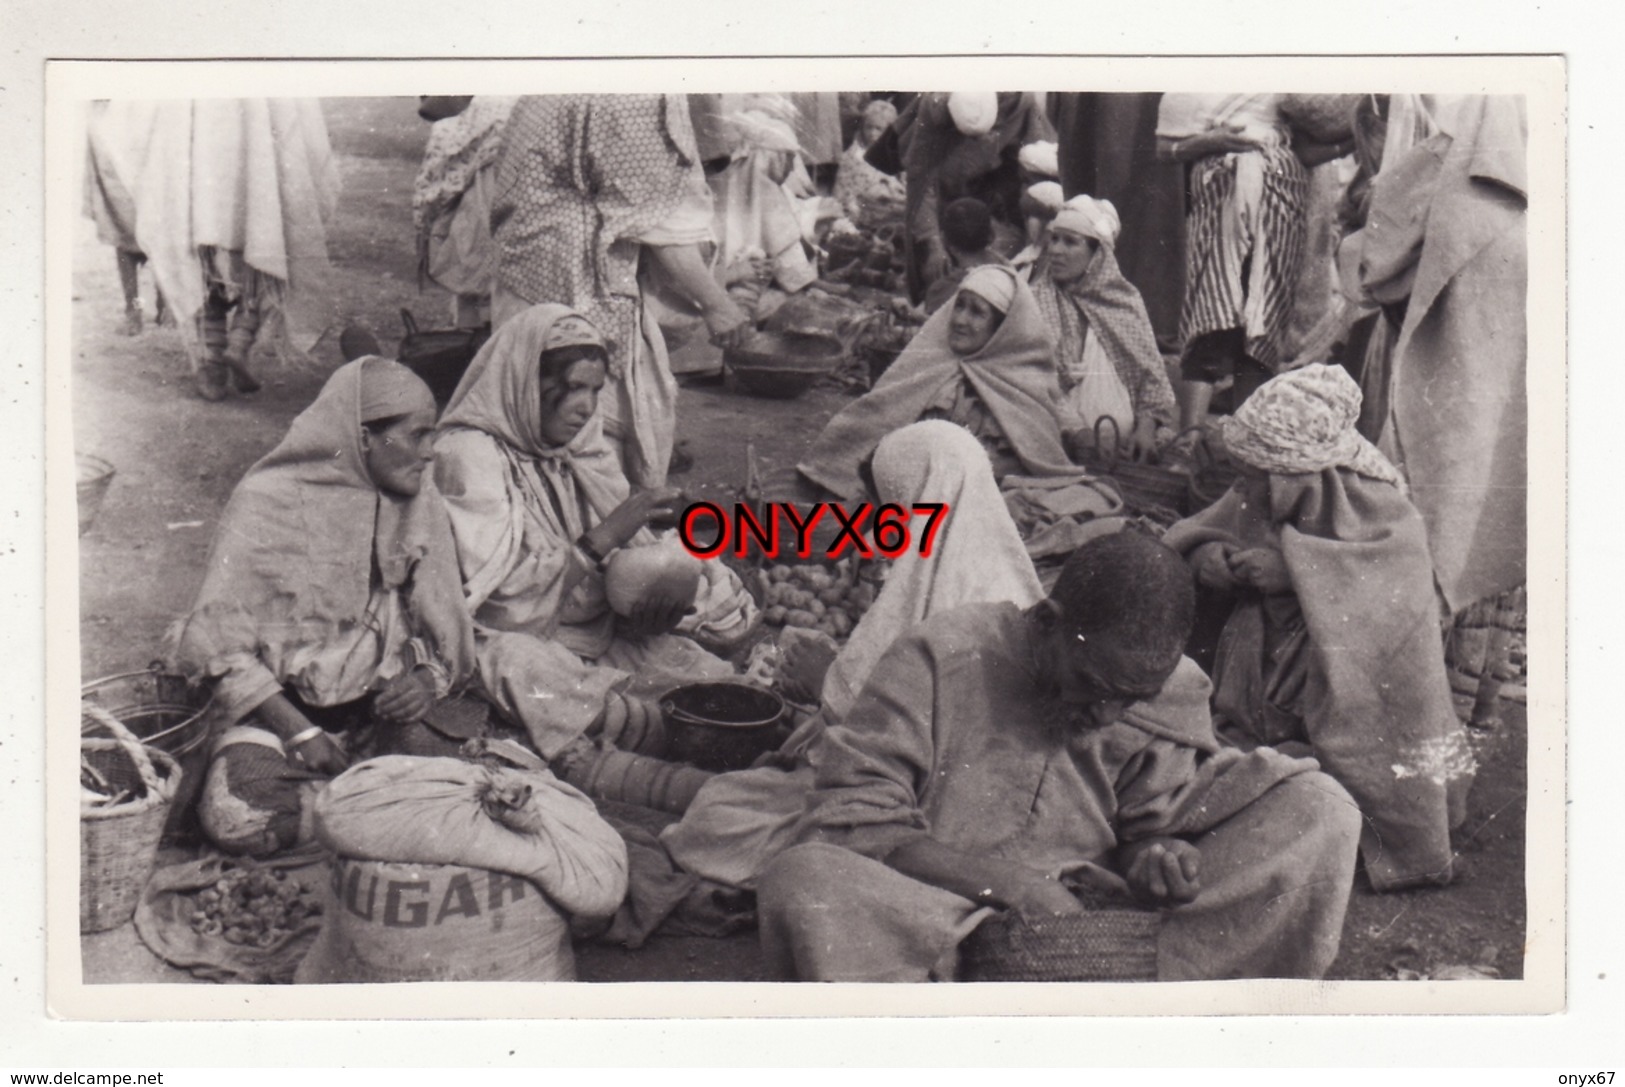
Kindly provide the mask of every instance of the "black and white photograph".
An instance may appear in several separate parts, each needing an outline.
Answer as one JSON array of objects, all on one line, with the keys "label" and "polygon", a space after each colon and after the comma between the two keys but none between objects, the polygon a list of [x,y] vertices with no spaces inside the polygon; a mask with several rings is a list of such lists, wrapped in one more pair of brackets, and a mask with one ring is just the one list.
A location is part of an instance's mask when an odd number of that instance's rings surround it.
[{"label": "black and white photograph", "polygon": [[[1075,1014],[1169,1010],[1177,992],[1227,1014],[1259,1009],[1251,981],[1344,1010],[1553,1012],[1563,1004],[1563,613],[1560,521],[1536,526],[1530,464],[1546,465],[1561,513],[1563,392],[1531,393],[1530,357],[1561,381],[1565,106],[1561,63],[1503,59],[1493,78],[1465,78],[1466,61],[1341,57],[1307,65],[1180,60],[1126,72],[1007,61],[957,69],[854,59],[802,81],[766,68],[629,76],[627,64],[310,66],[217,62],[207,97],[184,65],[66,64],[49,73],[47,335],[66,390],[51,470],[74,476],[68,628],[49,648],[55,709],[79,702],[78,790],[66,718],[50,731],[53,984],[107,1013],[97,991],[157,985],[117,1018],[209,1007],[206,987],[232,984],[247,1008],[384,1009],[418,983],[554,982],[539,1009],[605,1009],[629,983],[731,983],[662,990],[664,1014],[713,1015],[731,992],[829,1014],[892,1014],[940,988],[1015,1009],[1041,994]],[[899,989],[794,986],[795,982],[915,983]]]}]

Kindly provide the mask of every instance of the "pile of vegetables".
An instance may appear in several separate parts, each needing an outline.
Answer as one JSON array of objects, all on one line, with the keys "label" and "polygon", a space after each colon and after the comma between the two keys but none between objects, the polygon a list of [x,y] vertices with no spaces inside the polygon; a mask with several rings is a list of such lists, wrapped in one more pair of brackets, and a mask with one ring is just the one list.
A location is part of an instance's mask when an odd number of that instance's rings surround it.
[{"label": "pile of vegetables", "polygon": [[263,866],[229,867],[212,886],[201,889],[191,898],[195,907],[190,916],[190,927],[199,935],[224,938],[229,943],[264,948],[272,947],[298,928],[306,919],[321,913],[322,905],[319,893],[287,875],[283,869]]},{"label": "pile of vegetables", "polygon": [[777,564],[762,571],[764,619],[771,625],[816,630],[838,640],[848,636],[873,601],[875,590],[870,582],[853,579],[851,561],[843,558],[833,569],[814,563],[795,565]]}]

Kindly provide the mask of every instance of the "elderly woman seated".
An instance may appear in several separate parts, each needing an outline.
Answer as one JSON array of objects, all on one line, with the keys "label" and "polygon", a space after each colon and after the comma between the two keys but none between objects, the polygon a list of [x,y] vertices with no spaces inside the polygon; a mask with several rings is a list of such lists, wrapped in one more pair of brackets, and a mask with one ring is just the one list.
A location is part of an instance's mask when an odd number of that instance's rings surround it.
[{"label": "elderly woman seated", "polygon": [[1364,813],[1362,851],[1371,884],[1380,891],[1449,881],[1451,874],[1450,830],[1463,813],[1474,764],[1453,709],[1444,663],[1431,564],[1424,527],[1393,465],[1354,429],[1362,397],[1343,368],[1316,364],[1278,376],[1261,386],[1221,427],[1225,446],[1245,471],[1235,487],[1210,509],[1171,527],[1164,542],[1187,557],[1203,586],[1229,608],[1214,668],[1214,705],[1223,736],[1240,745],[1308,746],[1327,772],[1348,789]]},{"label": "elderly woman seated", "polygon": [[1109,485],[1091,478],[1068,459],[1067,444],[1078,440],[1082,425],[1060,395],[1049,337],[1031,292],[1008,267],[987,265],[970,271],[952,301],[932,316],[872,390],[833,417],[798,467],[803,476],[844,500],[857,499],[865,490],[858,468],[887,433],[922,419],[944,418],[969,430],[983,445],[1033,559],[1067,553],[1095,532],[1089,522],[1121,511],[1121,500]]},{"label": "elderly woman seated", "polygon": [[1171,439],[1178,408],[1142,297],[1120,272],[1114,251],[1121,223],[1111,202],[1079,196],[1067,201],[1047,227],[1043,250],[1030,275],[1030,287],[1056,348],[1055,358],[1061,389],[1089,435],[1118,441],[1134,459],[1147,459]]},{"label": "elderly woman seated", "polygon": [[295,419],[282,442],[248,471],[223,513],[195,605],[176,630],[176,660],[182,669],[212,681],[220,733],[198,806],[207,837],[229,852],[273,853],[310,837],[305,784],[341,772],[349,761],[340,734],[377,720],[399,727],[436,714],[439,700],[471,682],[475,668],[474,636],[463,600],[447,513],[427,476],[436,405],[424,382],[398,363],[370,356],[337,369],[313,403]]},{"label": "elderly woman seated", "polygon": [[540,305],[523,312],[500,327],[474,360],[446,409],[435,451],[435,479],[449,509],[467,604],[474,614],[480,670],[497,705],[524,725],[540,754],[551,760],[584,734],[651,755],[663,751],[664,725],[651,697],[682,682],[730,675],[734,669],[686,635],[723,646],[743,634],[756,619],[755,606],[735,576],[719,563],[705,563],[696,597],[675,596],[659,578],[619,614],[611,607],[605,576],[607,561],[619,550],[661,545],[650,530],[676,522],[680,494],[672,487],[632,492],[603,436],[598,400],[606,379],[607,353],[599,332],[581,315],[563,306]]}]

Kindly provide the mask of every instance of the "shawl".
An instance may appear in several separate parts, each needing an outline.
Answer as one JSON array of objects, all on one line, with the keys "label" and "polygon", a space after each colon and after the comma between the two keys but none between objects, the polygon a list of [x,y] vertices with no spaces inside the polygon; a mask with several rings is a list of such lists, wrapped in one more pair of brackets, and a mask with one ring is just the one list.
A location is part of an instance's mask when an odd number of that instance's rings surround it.
[{"label": "shawl", "polygon": [[[1270,519],[1279,529],[1281,548],[1308,632],[1310,665],[1299,707],[1316,758],[1356,799],[1366,820],[1361,846],[1374,887],[1382,888],[1447,879],[1450,869],[1450,794],[1470,780],[1473,762],[1454,711],[1444,664],[1427,542],[1421,517],[1397,486],[1339,466],[1313,473],[1270,476]],[[1213,507],[1170,528],[1163,542],[1184,555],[1212,539],[1255,546],[1245,528],[1242,490],[1234,488]]]},{"label": "shawl", "polygon": [[[575,539],[591,525],[583,518],[583,506],[595,524],[628,497],[629,487],[603,434],[600,411],[566,447],[550,446],[541,435],[542,416],[539,362],[549,329],[558,319],[582,316],[564,305],[536,305],[500,326],[475,357],[448,403],[440,424],[444,450],[437,450],[435,472],[450,505],[463,567],[463,580],[469,608],[478,610],[523,562],[537,564],[538,587],[548,580],[541,568],[544,563],[563,564]],[[508,483],[526,497],[526,502],[502,502],[490,509],[469,499],[472,491],[498,484],[495,480],[472,477],[473,464],[458,456],[470,431],[490,437]],[[527,510],[545,523],[565,549],[550,557],[533,555],[525,535]],[[470,558],[476,554],[485,558],[471,569]],[[549,492],[560,500],[556,510]]]},{"label": "shawl", "polygon": [[636,355],[641,309],[637,273],[642,238],[662,225],[703,180],[686,100],[680,95],[551,95],[521,97],[509,117],[498,162],[491,223],[498,249],[497,286],[529,302],[571,305],[587,317],[609,341],[611,374],[619,379]]},{"label": "shawl", "polygon": [[928,559],[912,547],[891,566],[882,592],[857,625],[826,676],[820,699],[831,720],[840,720],[851,707],[876,661],[900,634],[929,615],[977,601],[1006,601],[1025,609],[1044,595],[1018,530],[1006,510],[981,443],[961,427],[943,420],[915,423],[887,436],[876,449],[873,471],[880,500],[909,508],[918,503],[941,502],[949,508]]},{"label": "shawl", "polygon": [[975,354],[961,359],[947,346],[951,306],[943,306],[925,324],[873,389],[832,417],[798,468],[810,480],[845,498],[854,498],[864,489],[857,469],[887,433],[917,421],[948,382],[963,378],[990,409],[1029,476],[1071,483],[1084,474],[1068,460],[1061,441],[1064,420],[1049,338],[1031,291],[1018,281],[1011,309],[988,343]]},{"label": "shawl", "polygon": [[714,231],[719,243],[717,266],[723,270],[758,251],[772,262],[773,276],[779,287],[792,294],[815,282],[817,273],[802,247],[802,229],[791,200],[783,185],[773,181],[768,171],[776,152],[748,142],[735,155],[729,166],[714,182],[717,199]]},{"label": "shawl", "polygon": [[222,675],[222,661],[233,655],[258,652],[265,646],[319,645],[327,636],[353,629],[367,609],[376,576],[385,588],[401,590],[412,626],[457,683],[473,672],[473,633],[463,602],[447,510],[426,473],[421,492],[410,500],[381,493],[368,475],[361,443],[361,359],[335,370],[314,402],[294,420],[281,443],[254,465],[238,484],[221,518],[195,605],[174,631],[177,661],[189,674]]},{"label": "shawl", "polygon": [[1175,399],[1142,297],[1119,269],[1114,246],[1099,244],[1087,270],[1078,280],[1062,286],[1049,275],[1047,260],[1041,256],[1031,275],[1032,293],[1055,345],[1059,381],[1062,389],[1067,391],[1080,380],[1086,332],[1093,330],[1130,395],[1137,416],[1148,415],[1171,427],[1176,417]]},{"label": "shawl", "polygon": [[413,192],[413,218],[421,267],[426,262],[432,228],[441,218],[453,210],[481,171],[495,162],[501,150],[504,127],[517,98],[509,96],[483,96],[476,96],[461,113],[433,124]]},{"label": "shawl", "polygon": [[1419,173],[1398,162],[1391,180],[1388,163],[1373,186],[1372,218],[1381,222],[1421,217],[1425,221],[1404,319],[1393,353],[1389,421],[1379,443],[1405,474],[1428,531],[1437,582],[1452,612],[1526,579],[1527,357],[1526,117],[1515,97],[1464,95],[1449,118],[1449,135],[1417,145],[1410,154],[1439,159],[1424,192],[1393,182]]},{"label": "shawl", "polygon": [[272,283],[291,347],[307,351],[329,323],[327,228],[336,207],[339,177],[321,107],[315,99],[202,99],[191,101],[150,103],[131,115],[132,138],[147,148],[138,174],[124,179],[134,193],[137,237],[187,344],[196,348],[197,322],[206,298],[200,251],[212,249],[240,253],[247,266]]}]

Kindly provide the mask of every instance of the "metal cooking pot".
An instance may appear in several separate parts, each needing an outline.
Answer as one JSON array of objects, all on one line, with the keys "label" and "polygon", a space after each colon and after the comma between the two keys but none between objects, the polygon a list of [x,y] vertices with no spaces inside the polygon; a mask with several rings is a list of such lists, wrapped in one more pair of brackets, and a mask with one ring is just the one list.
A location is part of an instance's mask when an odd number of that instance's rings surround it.
[{"label": "metal cooking pot", "polygon": [[668,732],[668,758],[718,772],[748,768],[755,759],[781,743],[780,726],[788,708],[781,696],[769,690],[740,682],[720,681],[685,685],[668,692],[660,701]]}]

